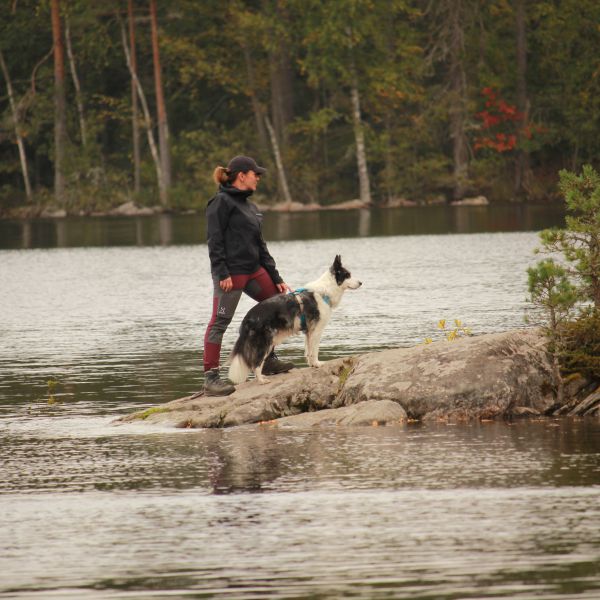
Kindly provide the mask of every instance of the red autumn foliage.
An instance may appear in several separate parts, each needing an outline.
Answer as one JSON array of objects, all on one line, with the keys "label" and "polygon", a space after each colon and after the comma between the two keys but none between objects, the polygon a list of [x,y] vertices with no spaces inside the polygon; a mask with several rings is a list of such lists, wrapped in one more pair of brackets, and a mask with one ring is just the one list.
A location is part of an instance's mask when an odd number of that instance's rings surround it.
[{"label": "red autumn foliage", "polygon": [[481,122],[481,129],[486,134],[476,138],[474,142],[474,149],[488,148],[501,153],[516,149],[519,134],[523,133],[529,140],[532,134],[530,126],[523,124],[524,115],[518,111],[514,105],[509,104],[501,97],[497,91],[490,87],[486,87],[481,90],[485,100],[485,109],[475,115]]}]

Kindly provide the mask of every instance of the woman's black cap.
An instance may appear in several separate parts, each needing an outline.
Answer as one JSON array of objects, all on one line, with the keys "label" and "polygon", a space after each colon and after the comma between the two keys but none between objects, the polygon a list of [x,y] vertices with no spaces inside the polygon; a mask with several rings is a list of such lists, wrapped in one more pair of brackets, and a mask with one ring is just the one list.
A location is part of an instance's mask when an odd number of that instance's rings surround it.
[{"label": "woman's black cap", "polygon": [[266,173],[266,169],[257,165],[256,161],[252,158],[247,156],[240,155],[231,159],[226,169],[230,172],[243,172],[245,173],[251,170],[257,174],[262,175]]}]

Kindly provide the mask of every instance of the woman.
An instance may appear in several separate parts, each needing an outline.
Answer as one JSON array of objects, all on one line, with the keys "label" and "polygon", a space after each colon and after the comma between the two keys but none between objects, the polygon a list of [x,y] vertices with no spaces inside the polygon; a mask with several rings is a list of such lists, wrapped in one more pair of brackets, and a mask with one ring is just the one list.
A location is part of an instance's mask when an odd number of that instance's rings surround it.
[{"label": "woman", "polygon": [[[219,377],[220,352],[223,335],[232,319],[242,292],[259,301],[290,290],[277,271],[275,262],[268,250],[261,231],[262,216],[254,203],[248,199],[256,189],[262,175],[266,173],[265,169],[257,165],[254,159],[246,156],[235,156],[226,167],[216,167],[213,177],[220,190],[209,202],[206,209],[207,223],[207,239],[214,290],[212,316],[204,336],[204,362],[205,382],[204,391],[206,395],[217,396],[230,394],[236,389],[231,383]],[[265,362],[263,374],[273,374],[285,372],[293,368],[293,364],[279,361],[272,352]]]}]

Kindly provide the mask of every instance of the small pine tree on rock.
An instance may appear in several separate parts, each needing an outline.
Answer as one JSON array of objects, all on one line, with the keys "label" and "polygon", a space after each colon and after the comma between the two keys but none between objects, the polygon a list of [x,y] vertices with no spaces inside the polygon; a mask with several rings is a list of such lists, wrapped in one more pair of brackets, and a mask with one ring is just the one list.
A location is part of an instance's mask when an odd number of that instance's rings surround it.
[{"label": "small pine tree on rock", "polygon": [[[528,284],[531,302],[545,312],[548,323],[547,331],[558,375],[559,387],[559,396],[562,396],[562,385],[558,368],[558,360],[572,371],[575,364],[581,371],[600,379],[600,358],[597,354],[600,347],[600,332],[596,326],[600,319],[600,175],[589,165],[585,165],[580,175],[565,170],[561,171],[559,187],[565,199],[567,212],[565,229],[553,229],[540,232],[542,247],[539,252],[563,255],[564,264],[560,264],[552,258],[544,259],[528,270]],[[579,336],[573,334],[574,330],[586,332],[588,343],[585,349],[593,354],[583,356]],[[580,308],[578,315],[573,319],[574,309],[578,303]]]}]

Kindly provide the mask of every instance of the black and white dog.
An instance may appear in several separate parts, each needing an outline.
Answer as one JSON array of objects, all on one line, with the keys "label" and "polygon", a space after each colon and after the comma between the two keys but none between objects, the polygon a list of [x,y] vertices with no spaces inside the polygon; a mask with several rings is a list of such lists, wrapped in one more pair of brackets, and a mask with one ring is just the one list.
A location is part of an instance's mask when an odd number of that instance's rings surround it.
[{"label": "black and white dog", "polygon": [[305,349],[305,356],[310,367],[318,367],[322,364],[318,359],[319,345],[323,331],[330,318],[333,309],[337,307],[345,290],[359,288],[363,283],[351,277],[351,273],[342,266],[341,257],[337,255],[331,267],[318,279],[291,293],[277,295],[260,302],[247,313],[240,326],[240,334],[232,350],[229,378],[235,385],[245,381],[250,371],[254,372],[259,383],[269,383],[262,373],[264,361],[274,347],[290,336],[302,332],[306,334]]}]

